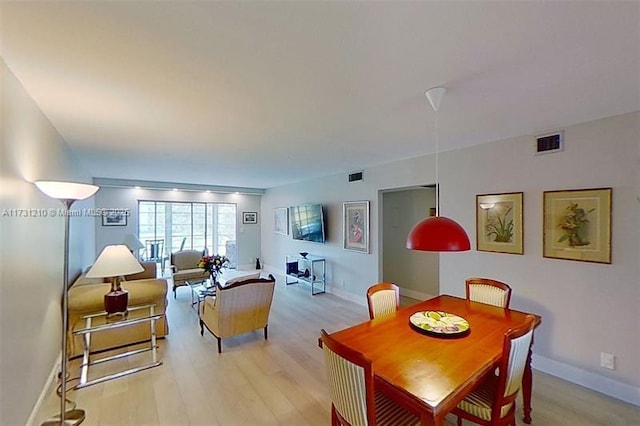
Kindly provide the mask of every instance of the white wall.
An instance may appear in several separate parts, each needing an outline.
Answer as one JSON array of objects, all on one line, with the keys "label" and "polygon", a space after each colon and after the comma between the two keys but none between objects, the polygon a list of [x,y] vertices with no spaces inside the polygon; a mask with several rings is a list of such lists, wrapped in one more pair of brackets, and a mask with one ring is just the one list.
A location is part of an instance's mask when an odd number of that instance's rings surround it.
[{"label": "white wall", "polygon": [[[469,233],[471,241],[475,243],[475,194],[524,191],[524,256],[472,251],[461,253],[441,253],[440,258],[440,292],[464,297],[464,280],[472,275],[490,277],[509,283],[513,289],[512,308],[539,313],[543,320],[536,334],[534,363],[535,367],[640,406],[640,285],[640,210],[639,167],[640,149],[639,112],[565,127],[565,150],[561,153],[533,156],[533,137],[527,136],[496,142],[457,151],[440,153],[440,214],[458,220]],[[292,241],[291,236],[274,235],[272,223],[262,228],[263,251],[268,266],[283,270],[284,254],[305,251],[328,258],[329,289],[364,304],[364,293],[369,284],[380,281],[382,262],[378,255],[379,212],[378,191],[434,183],[434,160],[432,155],[392,163],[364,170],[365,182],[347,184],[346,175],[333,176],[267,190],[262,203],[263,216],[273,215],[273,209],[303,202],[321,202],[327,204],[329,215],[329,241],[324,245]],[[613,208],[612,265],[542,258],[542,191],[549,190],[613,187]],[[371,254],[367,255],[343,251],[341,245],[342,220],[341,215],[342,201],[371,200]],[[599,365],[600,351],[616,355],[616,370],[603,369]]]},{"label": "white wall", "polygon": [[[342,245],[342,229],[343,201],[370,200],[370,222],[372,230],[377,230],[379,212],[377,200],[378,192],[375,186],[370,184],[365,178],[364,182],[347,183],[346,174],[267,190],[263,197],[261,209],[264,220],[262,230],[262,250],[265,267],[284,273],[285,256],[305,251],[311,254],[325,257],[327,261],[327,280],[328,290],[362,304],[366,303],[364,296],[367,287],[378,280],[378,234],[372,232],[370,236],[371,252],[367,254],[343,250]],[[315,202],[321,202],[325,208],[326,232],[326,244],[293,240],[291,235],[274,234],[273,213],[275,208]]]},{"label": "white wall", "polygon": [[[535,352],[539,355],[533,364],[550,372],[573,376],[588,386],[594,383],[598,389],[640,404],[640,275],[638,256],[640,249],[640,204],[637,198],[640,194],[637,177],[639,166],[638,148],[640,144],[639,113],[633,113],[565,128],[565,150],[561,153],[533,156],[531,138],[525,137],[493,143],[484,147],[464,150],[445,156],[445,170],[455,167],[462,178],[447,181],[445,204],[467,230],[475,231],[474,194],[524,191],[524,256],[471,251],[465,254],[441,256],[441,292],[463,295],[463,288],[460,284],[468,275],[487,276],[509,283],[513,289],[512,305],[516,308],[541,314],[544,321],[536,333]],[[543,190],[612,187],[612,265],[542,258],[542,212]],[[599,366],[601,352],[616,354],[616,371],[606,370]],[[598,376],[605,377],[619,383],[599,381]]]},{"label": "white wall", "polygon": [[[52,213],[63,207],[62,203],[44,196],[32,183],[37,180],[61,180],[90,183],[90,176],[80,169],[77,161],[65,143],[4,63],[0,60],[2,95],[2,138],[0,162],[0,285],[0,425],[17,425],[26,423],[59,357],[61,346],[61,301],[63,272],[64,218]],[[94,256],[94,217],[70,217],[70,278],[74,277]],[[74,211],[92,207],[94,202],[90,199],[73,205]],[[34,209],[33,212],[19,211],[29,216],[17,216],[16,209]]]},{"label": "white wall", "polygon": [[238,269],[254,269],[256,257],[260,257],[260,228],[262,221],[262,217],[258,216],[258,224],[242,224],[242,212],[247,211],[260,212],[260,195],[231,194],[221,194],[201,192],[141,189],[127,188],[103,188],[96,196],[96,208],[116,208],[128,209],[130,213],[126,226],[102,226],[101,223],[96,223],[95,233],[96,253],[100,252],[107,244],[123,244],[125,236],[129,234],[137,235],[138,225],[138,200],[205,202],[216,202],[236,204],[237,208],[237,230]]}]

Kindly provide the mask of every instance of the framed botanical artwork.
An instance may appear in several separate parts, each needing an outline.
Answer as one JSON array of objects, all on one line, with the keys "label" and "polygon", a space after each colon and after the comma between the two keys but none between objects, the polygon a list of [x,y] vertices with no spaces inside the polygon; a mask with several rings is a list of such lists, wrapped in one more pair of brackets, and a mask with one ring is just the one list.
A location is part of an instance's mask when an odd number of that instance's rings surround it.
[{"label": "framed botanical artwork", "polygon": [[612,189],[608,188],[591,189],[548,191],[544,191],[543,246],[543,257],[611,264],[611,221]]},{"label": "framed botanical artwork", "polygon": [[513,193],[476,195],[476,220],[477,224],[476,237],[477,251],[483,251],[523,255],[523,193],[518,191]]},{"label": "framed botanical artwork", "polygon": [[243,212],[243,224],[257,224],[258,222],[258,213],[256,212]]},{"label": "framed botanical artwork", "polygon": [[102,212],[102,226],[127,226],[127,221],[128,211],[123,209],[107,209]]},{"label": "framed botanical artwork", "polygon": [[343,249],[348,250],[364,253],[369,253],[369,201],[356,201],[352,202],[343,202]]},{"label": "framed botanical artwork", "polygon": [[288,231],[289,227],[288,222],[288,208],[278,208],[274,209],[274,232],[277,234],[288,235]]}]

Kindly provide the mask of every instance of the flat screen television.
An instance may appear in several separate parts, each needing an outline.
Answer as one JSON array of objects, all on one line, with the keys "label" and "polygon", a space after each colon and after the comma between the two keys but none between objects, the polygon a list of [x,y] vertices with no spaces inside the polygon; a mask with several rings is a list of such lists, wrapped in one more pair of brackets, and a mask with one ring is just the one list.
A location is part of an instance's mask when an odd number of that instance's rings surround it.
[{"label": "flat screen television", "polygon": [[308,241],[321,243],[325,243],[325,227],[323,209],[322,204],[317,203],[315,204],[307,204],[290,207],[290,215],[292,238],[298,240]]}]

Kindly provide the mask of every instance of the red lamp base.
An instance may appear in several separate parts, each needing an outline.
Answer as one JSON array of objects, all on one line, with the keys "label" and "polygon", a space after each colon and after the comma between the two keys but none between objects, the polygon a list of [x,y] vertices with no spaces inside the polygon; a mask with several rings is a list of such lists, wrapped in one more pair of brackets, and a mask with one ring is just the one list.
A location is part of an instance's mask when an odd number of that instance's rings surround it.
[{"label": "red lamp base", "polygon": [[104,307],[108,317],[116,315],[123,315],[127,312],[128,300],[128,291],[121,288],[120,289],[111,291],[104,296]]}]

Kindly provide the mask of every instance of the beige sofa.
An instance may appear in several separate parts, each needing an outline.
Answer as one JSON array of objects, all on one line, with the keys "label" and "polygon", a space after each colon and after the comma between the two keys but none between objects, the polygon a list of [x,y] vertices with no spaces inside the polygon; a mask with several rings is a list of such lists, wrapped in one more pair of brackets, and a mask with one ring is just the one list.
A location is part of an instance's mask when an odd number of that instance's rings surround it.
[{"label": "beige sofa", "polygon": [[[69,291],[69,301],[68,305],[69,319],[68,353],[70,358],[82,355],[83,348],[82,337],[73,335],[73,331],[84,328],[85,324],[84,315],[96,313],[104,311],[104,295],[110,291],[110,284],[99,278],[95,279],[86,278],[86,270],[74,283]],[[129,292],[129,306],[149,304],[156,303],[156,313],[166,313],[167,279],[156,279],[156,262],[140,262],[145,270],[137,274],[126,276],[121,286]],[[92,352],[120,347],[150,340],[151,336],[149,321],[135,325],[92,333],[91,338],[91,348]],[[168,324],[165,317],[157,321],[156,330],[157,337],[161,338],[168,334]],[[150,315],[149,311],[145,309],[130,312],[128,319]],[[99,317],[92,320],[92,326],[105,323],[104,317]]]},{"label": "beige sofa", "polygon": [[174,299],[176,296],[176,288],[182,286],[186,286],[188,281],[195,283],[201,282],[210,277],[207,271],[198,267],[198,265],[202,257],[202,252],[195,250],[183,250],[171,254],[170,258],[172,274]]},{"label": "beige sofa", "polygon": [[228,280],[224,286],[219,283],[216,286],[216,296],[206,296],[200,307],[200,319],[201,335],[203,335],[205,326],[216,338],[218,343],[218,352],[222,353],[222,339],[262,328],[264,329],[264,338],[267,339],[268,319],[275,286],[275,279],[272,274],[267,278],[252,277],[241,279],[237,281]]}]

